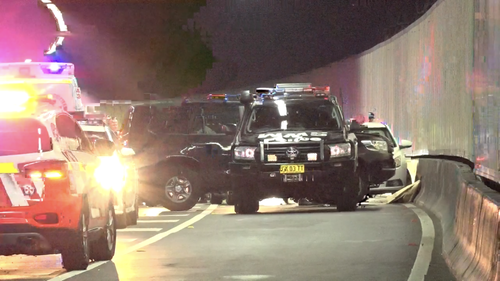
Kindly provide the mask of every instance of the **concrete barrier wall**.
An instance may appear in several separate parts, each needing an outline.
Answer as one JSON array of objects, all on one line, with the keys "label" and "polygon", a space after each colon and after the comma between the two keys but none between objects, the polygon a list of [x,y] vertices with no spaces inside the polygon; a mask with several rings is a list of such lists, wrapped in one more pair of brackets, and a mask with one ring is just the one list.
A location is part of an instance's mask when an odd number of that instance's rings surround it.
[{"label": "concrete barrier wall", "polygon": [[373,111],[377,117],[390,125],[397,138],[410,140],[414,143],[413,154],[449,155],[463,157],[477,164],[476,171],[484,176],[500,183],[500,87],[498,81],[500,74],[500,57],[498,53],[500,45],[500,0],[439,0],[424,16],[394,37],[357,56],[312,71],[247,87],[271,86],[278,82],[309,82],[319,85],[330,85],[333,92],[342,103],[347,117],[354,117],[361,114],[366,117],[369,111]]},{"label": "concrete barrier wall", "polygon": [[317,85],[330,85],[332,91],[342,103],[347,117],[353,117],[359,114],[366,116],[371,111],[375,113],[376,117],[388,123],[398,138],[412,140],[414,144],[413,150],[414,154],[442,154],[458,156],[473,160],[473,103],[469,78],[473,71],[474,29],[474,0],[441,0],[436,3],[424,16],[396,36],[357,56],[308,72],[252,86],[270,86],[278,82],[310,82]]},{"label": "concrete barrier wall", "polygon": [[499,218],[500,194],[493,191],[479,181],[468,166],[453,161],[433,159],[420,159],[418,164],[416,177],[421,180],[421,190],[416,199],[416,204],[433,213],[439,218],[443,233],[443,254],[449,266],[458,280],[499,280],[498,252],[499,248]]}]

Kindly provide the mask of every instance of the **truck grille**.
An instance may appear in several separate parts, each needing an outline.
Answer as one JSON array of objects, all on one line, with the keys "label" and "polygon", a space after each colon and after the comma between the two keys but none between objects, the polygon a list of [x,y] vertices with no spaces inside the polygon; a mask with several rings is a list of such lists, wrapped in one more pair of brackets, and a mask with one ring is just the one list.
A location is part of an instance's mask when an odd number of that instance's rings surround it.
[{"label": "truck grille", "polygon": [[[260,152],[260,157],[261,162],[268,163],[298,162],[318,162],[324,160],[323,141],[319,142],[309,143],[289,143],[271,144],[267,144],[261,143]],[[287,150],[290,148],[295,148],[299,152],[297,156],[292,159],[287,155]],[[316,154],[316,159],[314,160],[308,159],[308,154]],[[274,157],[276,161],[272,161]]]}]

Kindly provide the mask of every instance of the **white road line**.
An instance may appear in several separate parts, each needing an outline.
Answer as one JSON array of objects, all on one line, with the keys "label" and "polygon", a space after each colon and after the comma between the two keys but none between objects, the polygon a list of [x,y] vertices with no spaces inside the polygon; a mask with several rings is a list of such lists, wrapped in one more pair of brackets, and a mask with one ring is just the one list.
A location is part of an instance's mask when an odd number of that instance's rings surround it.
[{"label": "white road line", "polygon": [[169,217],[186,217],[192,215],[190,214],[178,214],[176,215],[142,215],[138,217],[141,218],[149,218],[156,217],[160,218]]},{"label": "white road line", "polygon": [[[171,229],[164,232],[158,234],[148,239],[129,247],[120,253],[116,254],[114,260],[119,259],[125,255],[136,251],[147,246],[157,242],[166,237],[192,225],[205,217],[213,212],[219,205],[212,204],[206,209],[204,211],[185,222]],[[62,274],[54,278],[47,280],[50,281],[63,281],[96,268],[110,261],[101,261],[93,263],[85,270],[73,271]]]},{"label": "white road line", "polygon": [[174,223],[180,221],[178,220],[139,220],[136,222],[141,223]]},{"label": "white road line", "polygon": [[117,238],[117,242],[126,243],[130,243],[136,240],[138,239],[136,238],[130,238],[132,239],[123,238],[125,239]]},{"label": "white road line", "polygon": [[428,216],[426,212],[412,204],[404,204],[404,206],[412,210],[418,217],[420,221],[422,230],[422,236],[420,246],[412,269],[409,277],[407,281],[423,281],[428,271],[429,266],[432,258],[432,254],[434,245],[435,235],[435,231],[432,219]]},{"label": "white road line", "polygon": [[123,229],[118,229],[117,232],[158,232],[162,230],[162,228],[127,228]]},{"label": "white road line", "polygon": [[87,270],[77,270],[64,273],[58,276],[48,280],[49,281],[61,281],[66,280],[73,277],[91,270],[100,266],[108,262],[109,261],[98,261],[100,262],[95,262],[91,264],[87,267]]},{"label": "white road line", "polygon": [[188,216],[191,214],[175,214],[171,215],[159,215],[159,217],[181,217]]}]

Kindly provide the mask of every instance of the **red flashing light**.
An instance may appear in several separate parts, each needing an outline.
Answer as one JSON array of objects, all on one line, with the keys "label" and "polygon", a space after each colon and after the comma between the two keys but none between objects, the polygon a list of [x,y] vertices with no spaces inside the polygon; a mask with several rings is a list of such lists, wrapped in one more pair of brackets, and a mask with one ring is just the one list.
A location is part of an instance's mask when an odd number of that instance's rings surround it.
[{"label": "red flashing light", "polygon": [[225,99],[226,97],[226,95],[224,94],[211,94],[206,98],[209,99]]},{"label": "red flashing light", "polygon": [[59,222],[58,217],[59,216],[55,213],[45,213],[43,214],[39,214],[34,216],[33,219],[39,223],[44,224],[56,224]]}]

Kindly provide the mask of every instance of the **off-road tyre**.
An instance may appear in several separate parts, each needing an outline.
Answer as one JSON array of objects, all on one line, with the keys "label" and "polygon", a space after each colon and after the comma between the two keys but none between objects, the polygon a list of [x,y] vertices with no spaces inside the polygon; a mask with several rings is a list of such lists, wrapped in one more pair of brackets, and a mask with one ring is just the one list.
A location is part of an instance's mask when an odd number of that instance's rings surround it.
[{"label": "off-road tyre", "polygon": [[258,212],[260,206],[259,205],[259,201],[258,199],[250,198],[240,198],[242,199],[238,199],[234,206],[235,213],[240,214],[253,214]]},{"label": "off-road tyre", "polygon": [[[171,211],[187,211],[194,207],[198,202],[203,193],[201,187],[198,174],[197,172],[187,168],[181,167],[176,168],[171,166],[170,165],[167,171],[162,171],[164,174],[161,187],[162,193],[161,205]],[[181,190],[177,189],[178,185],[182,185]]]},{"label": "off-road tyre", "polygon": [[361,179],[357,176],[354,178],[349,180],[343,185],[343,189],[339,191],[337,202],[337,211],[342,212],[351,212],[356,210],[359,202],[360,202],[359,198],[360,190],[360,184]]}]

